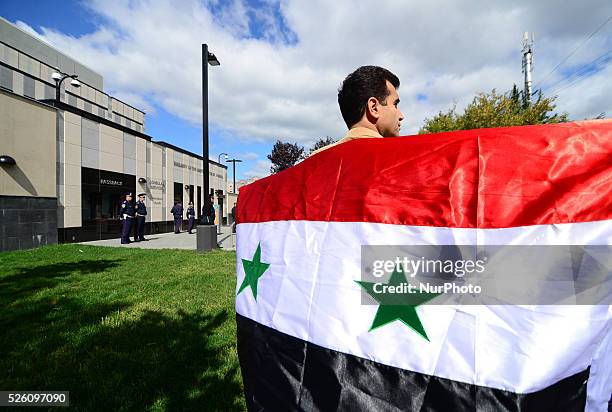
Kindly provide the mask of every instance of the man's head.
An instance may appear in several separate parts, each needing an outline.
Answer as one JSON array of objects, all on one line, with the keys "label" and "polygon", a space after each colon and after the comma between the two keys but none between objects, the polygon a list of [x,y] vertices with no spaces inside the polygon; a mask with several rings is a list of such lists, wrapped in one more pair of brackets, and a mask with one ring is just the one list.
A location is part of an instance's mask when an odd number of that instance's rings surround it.
[{"label": "man's head", "polygon": [[338,93],[338,101],[343,118],[349,129],[358,126],[362,126],[375,129],[384,137],[398,136],[403,115],[398,107],[399,101],[398,89],[400,84],[398,77],[386,69],[376,66],[362,66],[346,77],[341,86]]},{"label": "man's head", "polygon": [[144,202],[145,200],[145,194],[143,193],[139,194],[138,197],[140,202]]},{"label": "man's head", "polygon": [[128,193],[130,192],[126,193],[125,197],[127,201],[131,201],[132,199],[132,193]]}]

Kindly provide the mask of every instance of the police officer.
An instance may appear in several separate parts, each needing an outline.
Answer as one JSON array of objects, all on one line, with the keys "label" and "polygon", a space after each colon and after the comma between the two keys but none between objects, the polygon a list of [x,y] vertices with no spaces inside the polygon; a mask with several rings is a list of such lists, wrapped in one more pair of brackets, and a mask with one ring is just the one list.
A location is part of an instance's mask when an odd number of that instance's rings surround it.
[{"label": "police officer", "polygon": [[144,238],[144,228],[146,219],[147,211],[145,203],[145,193],[140,193],[138,196],[138,200],[135,205],[135,223],[134,240],[135,242],[142,241],[148,240]]},{"label": "police officer", "polygon": [[193,202],[190,201],[186,212],[188,220],[188,233],[192,235],[192,230],[194,225],[195,219],[195,210],[193,206]]},{"label": "police officer", "polygon": [[170,212],[174,217],[174,223],[175,229],[174,233],[176,234],[180,233],[180,230],[182,225],[183,207],[181,202],[180,201],[176,201]]},{"label": "police officer", "polygon": [[135,213],[134,208],[132,201],[133,194],[128,192],[125,196],[125,199],[122,203],[120,207],[120,217],[122,220],[122,225],[121,244],[129,244],[130,242],[129,237],[134,218]]}]

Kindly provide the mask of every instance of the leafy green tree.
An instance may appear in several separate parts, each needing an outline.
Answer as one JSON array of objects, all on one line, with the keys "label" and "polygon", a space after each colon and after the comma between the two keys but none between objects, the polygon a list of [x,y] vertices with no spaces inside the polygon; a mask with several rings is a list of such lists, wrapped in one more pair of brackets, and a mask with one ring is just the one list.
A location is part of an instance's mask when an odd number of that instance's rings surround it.
[{"label": "leafy green tree", "polygon": [[277,173],[294,165],[301,160],[304,159],[304,148],[296,143],[282,142],[278,139],[272,149],[271,153],[266,157],[271,161],[272,165],[270,169],[270,173]]},{"label": "leafy green tree", "polygon": [[493,89],[489,94],[479,93],[465,109],[463,113],[457,113],[455,106],[445,112],[440,112],[432,118],[425,119],[424,125],[418,133],[435,133],[448,131],[510,126],[557,123],[569,121],[567,113],[558,114],[554,112],[556,107],[554,103],[555,97],[549,98],[543,97],[541,90],[537,94],[537,98],[530,103],[524,97],[515,84],[510,92],[503,94],[499,94]]},{"label": "leafy green tree", "polygon": [[309,153],[310,154],[319,149],[334,143],[337,141],[328,136],[327,135],[325,139],[321,138],[315,142],[313,146],[310,148]]}]

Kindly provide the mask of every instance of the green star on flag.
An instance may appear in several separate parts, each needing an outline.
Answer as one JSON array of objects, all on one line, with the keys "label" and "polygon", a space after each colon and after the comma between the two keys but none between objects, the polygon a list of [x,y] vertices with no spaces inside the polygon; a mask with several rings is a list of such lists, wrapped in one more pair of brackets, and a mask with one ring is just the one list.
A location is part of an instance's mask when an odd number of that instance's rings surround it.
[{"label": "green star on flag", "polygon": [[270,265],[269,263],[261,262],[261,244],[259,243],[252,260],[242,259],[241,258],[245,274],[245,277],[238,291],[237,295],[241,293],[248,286],[250,286],[255,300],[257,299],[257,288],[259,279],[264,273]]},{"label": "green star on flag", "polygon": [[[416,311],[416,307],[430,300],[439,295],[438,293],[423,293],[415,292],[399,296],[395,295],[392,296],[388,293],[379,293],[374,291],[374,282],[356,281],[366,292],[380,304],[377,311],[369,331],[370,331],[399,319],[402,322],[428,341],[429,339]],[[399,287],[407,281],[403,272],[394,271],[386,285]]]}]

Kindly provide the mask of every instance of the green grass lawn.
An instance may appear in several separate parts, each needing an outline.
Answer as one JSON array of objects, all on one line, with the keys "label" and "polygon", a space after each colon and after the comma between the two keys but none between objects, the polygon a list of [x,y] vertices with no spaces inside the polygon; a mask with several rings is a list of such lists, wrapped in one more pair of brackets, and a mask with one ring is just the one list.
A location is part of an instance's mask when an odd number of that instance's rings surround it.
[{"label": "green grass lawn", "polygon": [[32,250],[0,254],[0,390],[70,390],[70,404],[81,410],[245,410],[239,365],[236,352],[234,299],[235,281],[235,252],[219,251],[203,254],[181,250],[149,250],[71,245],[59,245]]}]

